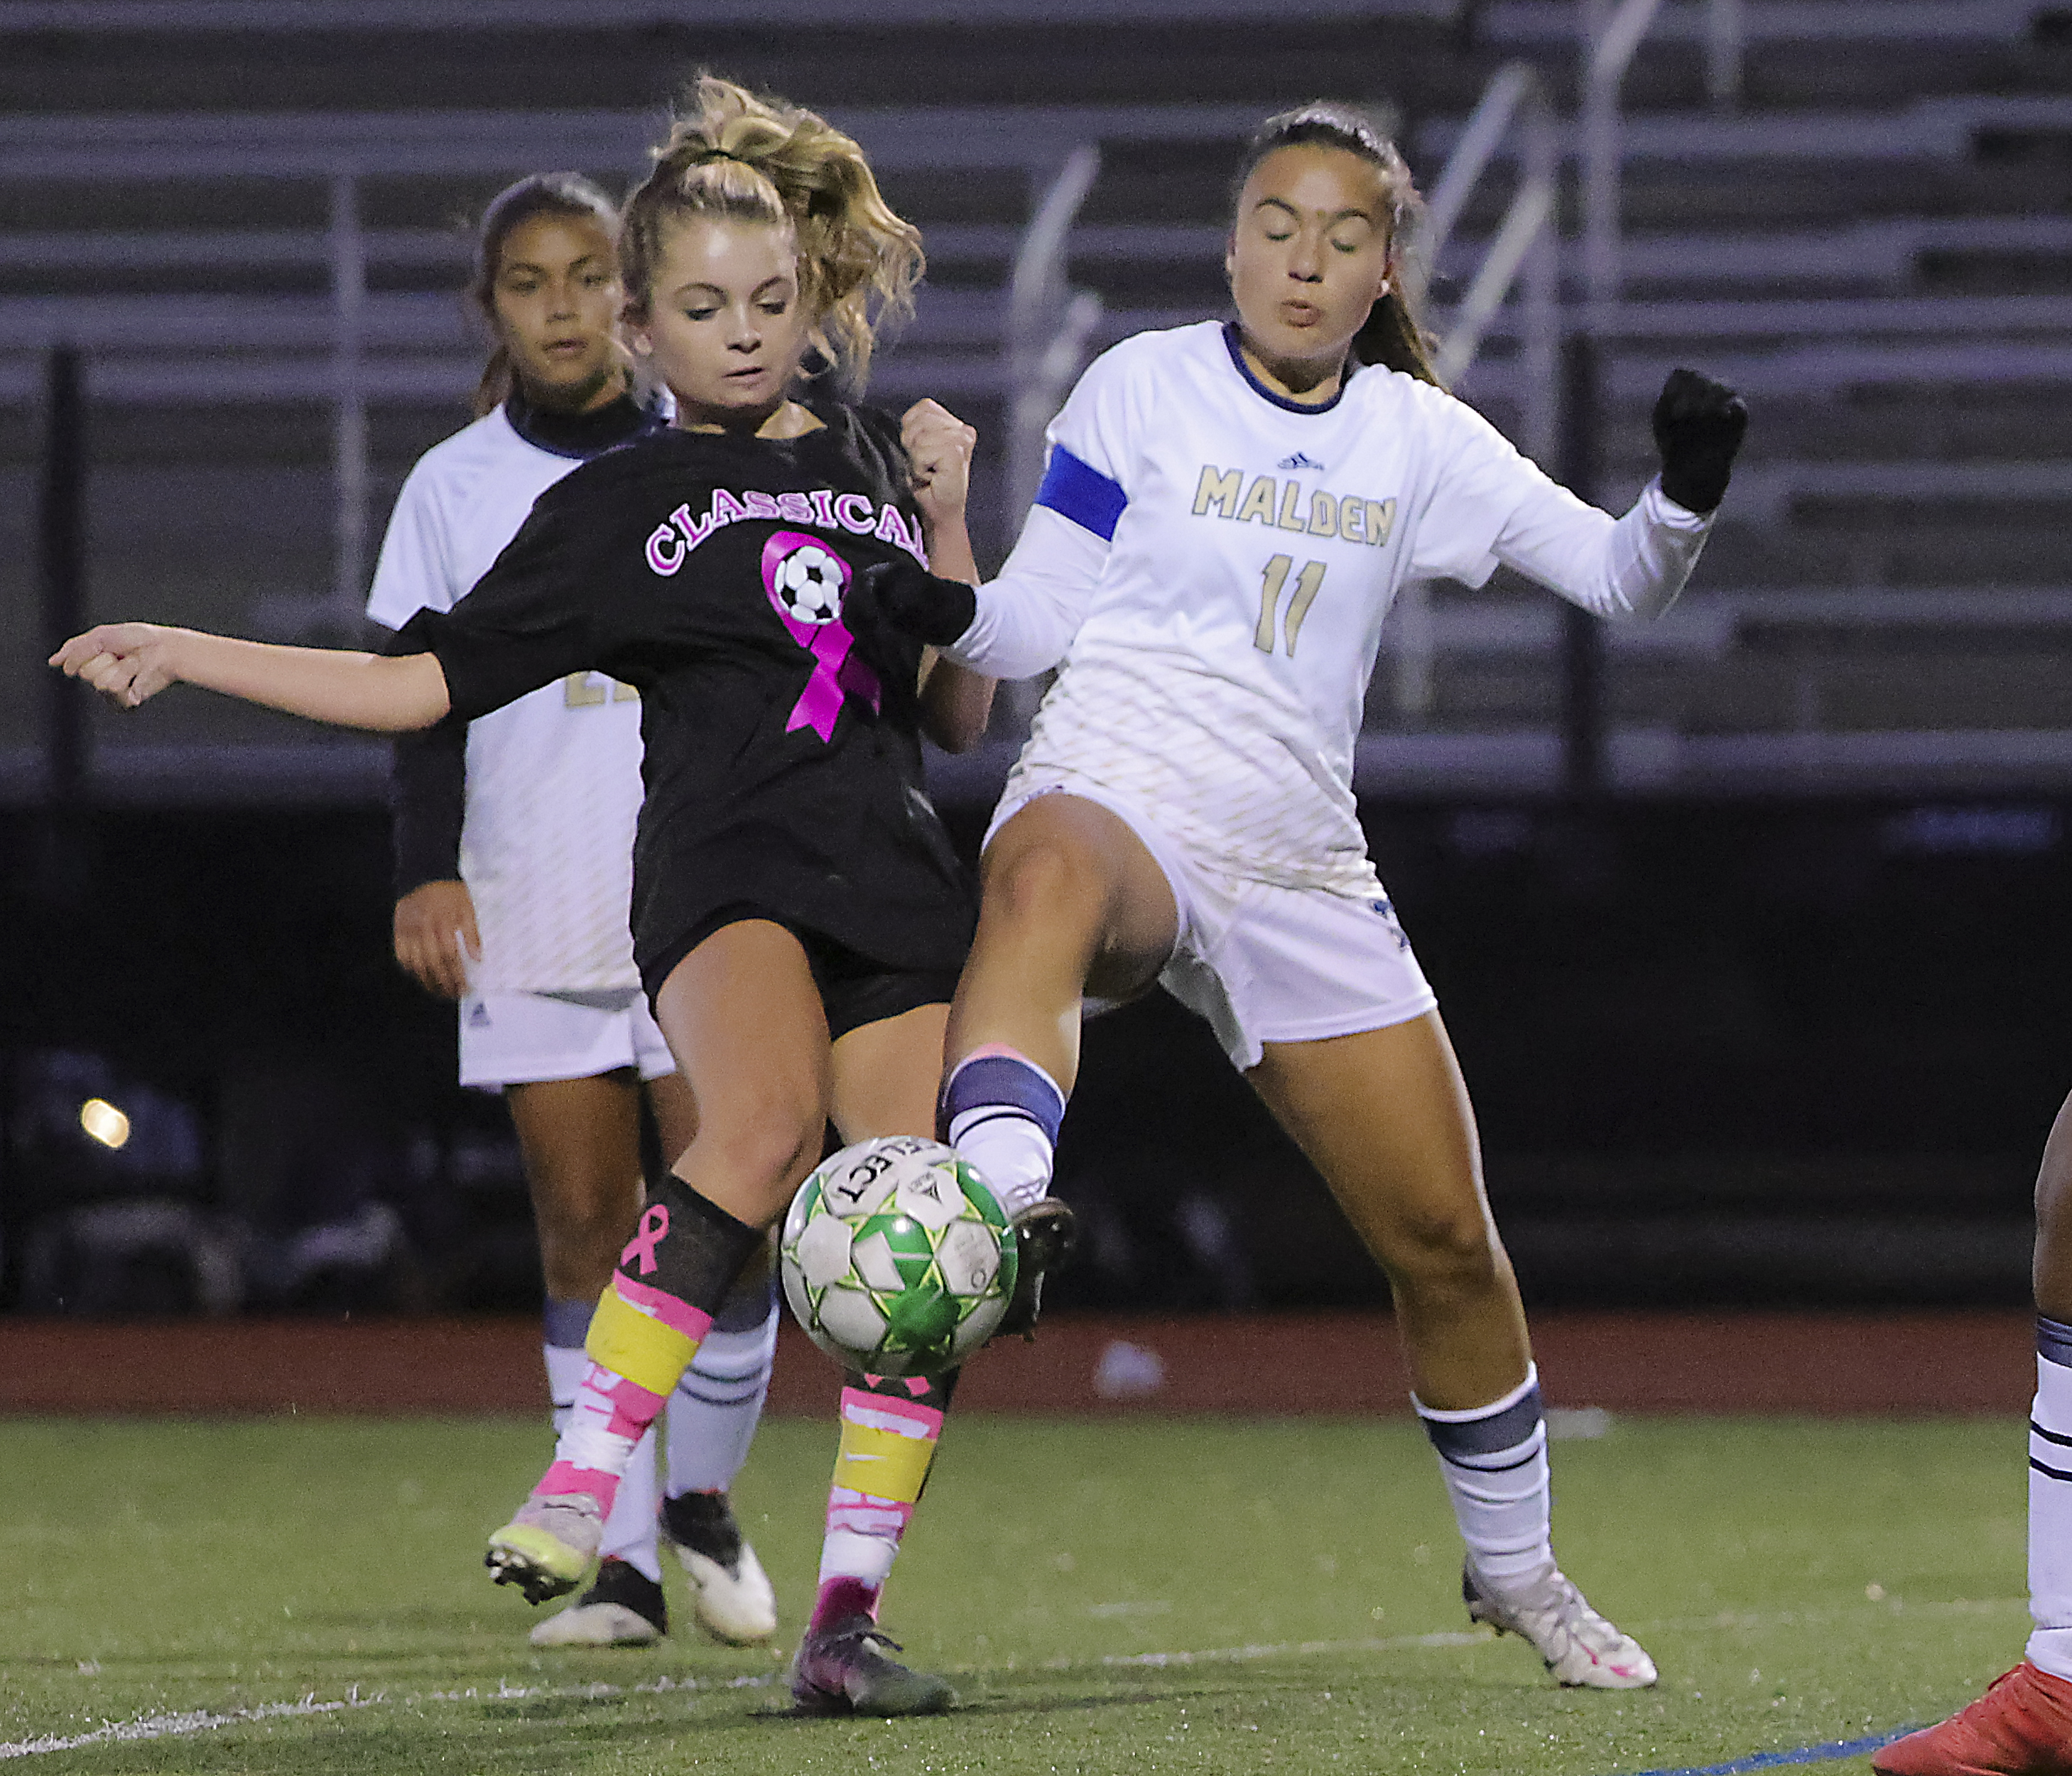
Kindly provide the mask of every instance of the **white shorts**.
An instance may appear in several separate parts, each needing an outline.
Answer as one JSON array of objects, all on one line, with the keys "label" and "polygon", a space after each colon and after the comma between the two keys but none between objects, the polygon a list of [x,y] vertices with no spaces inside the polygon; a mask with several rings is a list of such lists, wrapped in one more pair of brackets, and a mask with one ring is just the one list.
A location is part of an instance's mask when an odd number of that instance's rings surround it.
[{"label": "white shorts", "polygon": [[639,989],[629,988],[622,993],[586,993],[579,999],[520,991],[491,991],[470,994],[461,1002],[459,1020],[459,1077],[462,1085],[495,1090],[508,1085],[592,1077],[633,1067],[645,1080],[676,1071],[676,1063]]},{"label": "white shorts", "polygon": [[1322,889],[1285,887],[1235,876],[1198,859],[1128,804],[1074,779],[1035,783],[999,806],[985,836],[985,844],[1022,808],[1043,794],[1068,793],[1093,802],[1122,819],[1157,863],[1174,896],[1178,915],[1178,939],[1158,978],[1169,993],[1207,1021],[1235,1067],[1247,1072],[1261,1061],[1264,1044],[1318,1040],[1403,1023],[1436,1009],[1437,1001],[1386,895],[1358,898]]}]

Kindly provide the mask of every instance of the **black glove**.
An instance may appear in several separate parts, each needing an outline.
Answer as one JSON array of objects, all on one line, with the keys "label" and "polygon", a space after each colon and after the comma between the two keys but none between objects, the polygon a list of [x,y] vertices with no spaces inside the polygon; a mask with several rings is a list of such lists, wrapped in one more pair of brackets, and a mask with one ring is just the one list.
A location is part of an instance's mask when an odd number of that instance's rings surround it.
[{"label": "black glove", "polygon": [[953,644],[970,627],[976,614],[976,590],[967,583],[935,576],[918,565],[903,559],[867,568],[858,576],[868,586],[885,619],[901,631],[932,647],[944,648]]},{"label": "black glove", "polygon": [[1733,388],[1696,371],[1679,367],[1669,374],[1654,409],[1651,424],[1662,462],[1661,480],[1665,495],[1688,510],[1704,515],[1716,508],[1728,487],[1732,466],[1746,430],[1749,416],[1746,405]]}]

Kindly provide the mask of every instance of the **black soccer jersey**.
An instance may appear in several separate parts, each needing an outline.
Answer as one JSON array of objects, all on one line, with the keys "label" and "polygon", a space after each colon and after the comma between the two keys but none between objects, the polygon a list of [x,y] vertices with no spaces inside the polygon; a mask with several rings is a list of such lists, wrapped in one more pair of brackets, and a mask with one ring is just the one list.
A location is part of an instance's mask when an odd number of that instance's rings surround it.
[{"label": "black soccer jersey", "polygon": [[920,561],[921,531],[895,427],[883,414],[833,404],[816,410],[824,427],[791,440],[670,430],[604,453],[550,487],[487,574],[448,613],[420,613],[403,633],[439,657],[454,713],[470,720],[565,675],[590,668],[641,690],[645,796],[636,840],[632,919],[636,957],[651,994],[691,933],[724,906],[746,903],[827,936],[892,969],[953,969],[962,964],[974,920],[972,889],[922,785],[916,685],[921,648],[881,619],[873,572]]}]

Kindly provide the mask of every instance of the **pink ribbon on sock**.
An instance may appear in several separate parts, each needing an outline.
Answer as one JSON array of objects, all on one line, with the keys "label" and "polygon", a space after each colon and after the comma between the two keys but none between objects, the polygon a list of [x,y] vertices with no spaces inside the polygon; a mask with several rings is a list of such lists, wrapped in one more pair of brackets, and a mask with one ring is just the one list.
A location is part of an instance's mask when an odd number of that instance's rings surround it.
[{"label": "pink ribbon on sock", "polygon": [[[881,683],[869,664],[853,653],[854,638],[839,615],[853,576],[850,566],[818,536],[781,530],[769,536],[760,561],[766,594],[787,631],[813,658],[812,673],[786,724],[787,733],[808,726],[824,742],[829,740],[845,697],[853,694],[866,700],[874,713],[881,707]],[[778,582],[780,569],[791,557],[808,548],[835,565],[840,578],[832,611],[824,619],[812,621],[794,614],[785,602]]]},{"label": "pink ribbon on sock", "polygon": [[619,1261],[622,1265],[632,1265],[637,1259],[639,1274],[647,1275],[656,1270],[656,1248],[668,1233],[669,1221],[668,1208],[663,1204],[652,1204],[644,1210],[635,1236],[622,1252]]}]

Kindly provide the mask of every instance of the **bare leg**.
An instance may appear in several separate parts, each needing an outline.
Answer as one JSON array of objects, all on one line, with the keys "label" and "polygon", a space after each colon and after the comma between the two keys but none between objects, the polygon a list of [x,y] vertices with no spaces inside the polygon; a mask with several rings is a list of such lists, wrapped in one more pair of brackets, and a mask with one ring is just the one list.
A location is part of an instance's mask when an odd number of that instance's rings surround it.
[{"label": "bare leg", "polygon": [[1467,1550],[1463,1587],[1471,1618],[1526,1638],[1561,1683],[1610,1688],[1644,1688],[1657,1678],[1646,1651],[1592,1609],[1556,1565],[1550,1543],[1551,1494],[1542,1415],[1516,1281],[1488,1210],[1471,1108],[1442,1023],[1436,1012],[1392,1026],[1307,1043],[1270,1044],[1248,1076],[1276,1116],[1316,1165],[1390,1281],[1419,1408]]},{"label": "bare leg", "polygon": [[1436,1012],[1404,1024],[1318,1042],[1270,1045],[1248,1078],[1280,1122],[1321,1172],[1363,1240],[1388,1275],[1418,1399],[1437,1409],[1466,1409],[1494,1401],[1524,1381],[1531,1350],[1515,1281],[1486,1204],[1472,1112],[1450,1045]]},{"label": "bare leg", "polygon": [[849,1031],[832,1046],[832,1120],[845,1144],[886,1135],[933,1136],[949,1007],[931,1003]]},{"label": "bare leg", "polygon": [[2072,1096],[2057,1114],[2045,1148],[2036,1186],[2033,1285],[2037,1314],[2037,1382],[2029,1434],[2028,1572],[2033,1628],[2022,1661],[1974,1702],[1947,1720],[1882,1748],[1871,1761],[1879,1776],[1959,1776],[1962,1774],[2072,1772]]},{"label": "bare leg", "polygon": [[[815,1604],[790,1676],[795,1700],[810,1712],[847,1712],[861,1694],[873,1708],[899,1714],[934,1711],[951,1700],[947,1684],[892,1661],[874,1634],[879,1602],[926,1482],[955,1383],[954,1373],[905,1379],[851,1374],[840,1400],[841,1436],[828,1498]],[[833,1045],[833,1120],[845,1142],[898,1133],[927,1137],[933,1133],[948,1007],[938,1003],[853,1030]]]},{"label": "bare leg", "polygon": [[683,1075],[678,1072],[660,1076],[644,1083],[648,1103],[656,1123],[660,1153],[664,1167],[671,1167],[696,1137],[698,1123],[696,1098]]},{"label": "bare leg", "polygon": [[790,932],[775,923],[754,919],[714,932],[675,967],[657,998],[656,1017],[697,1107],[697,1132],[646,1208],[593,1318],[585,1345],[589,1361],[553,1462],[515,1519],[491,1537],[488,1561],[500,1582],[518,1583],[534,1601],[574,1587],[598,1546],[600,1527],[637,1445],[675,1389],[723,1301],[762,1243],[761,1235],[818,1157],[830,1097],[828,1044],[820,1003],[804,951]]},{"label": "bare leg", "polygon": [[946,1057],[952,1065],[982,1044],[1005,1043],[1036,1063],[1067,1093],[1075,1079],[1079,1057],[1080,1000],[1084,990],[1116,998],[1128,997],[1151,984],[1177,939],[1177,911],[1162,871],[1125,823],[1105,808],[1080,797],[1058,792],[1030,801],[1005,824],[987,849],[982,868],[983,901],[976,936],[949,1018]]},{"label": "bare leg", "polygon": [[722,927],[676,965],[656,997],[656,1014],[696,1106],[697,1135],[672,1164],[674,1177],[741,1222],[763,1227],[777,1217],[819,1157],[832,1087],[828,1041],[819,996],[803,950],[791,933],[774,923],[753,919]]},{"label": "bare leg", "polygon": [[595,1077],[519,1084],[507,1087],[506,1096],[520,1141],[537,1226],[546,1290],[550,1297],[569,1301],[593,1302],[609,1280],[619,1250],[632,1233],[643,1194],[639,1149],[638,1084],[629,1070]]},{"label": "bare leg", "polygon": [[2039,1312],[2055,1320],[2072,1323],[2072,1096],[2059,1109],[2046,1143],[2035,1190],[2036,1231],[2033,1269],[2035,1304]]}]

